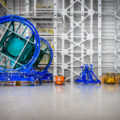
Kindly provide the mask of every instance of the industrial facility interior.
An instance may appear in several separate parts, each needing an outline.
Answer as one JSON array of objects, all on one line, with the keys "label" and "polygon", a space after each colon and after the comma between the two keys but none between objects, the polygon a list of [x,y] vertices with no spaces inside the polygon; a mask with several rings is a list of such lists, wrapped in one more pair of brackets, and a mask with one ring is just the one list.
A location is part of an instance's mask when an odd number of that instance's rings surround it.
[{"label": "industrial facility interior", "polygon": [[0,120],[120,120],[120,46],[120,0],[0,0]]}]

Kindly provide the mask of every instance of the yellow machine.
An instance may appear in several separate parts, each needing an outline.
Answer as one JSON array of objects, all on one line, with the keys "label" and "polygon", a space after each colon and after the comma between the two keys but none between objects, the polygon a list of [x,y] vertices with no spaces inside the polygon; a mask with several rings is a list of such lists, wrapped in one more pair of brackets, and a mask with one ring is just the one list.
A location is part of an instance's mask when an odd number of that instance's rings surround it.
[{"label": "yellow machine", "polygon": [[106,82],[109,84],[115,84],[114,78],[108,78]]},{"label": "yellow machine", "polygon": [[109,84],[115,84],[115,74],[113,73],[107,73],[106,76],[107,76],[106,83]]},{"label": "yellow machine", "polygon": [[102,84],[119,84],[120,78],[120,74],[118,73],[103,73],[102,79],[101,80]]}]

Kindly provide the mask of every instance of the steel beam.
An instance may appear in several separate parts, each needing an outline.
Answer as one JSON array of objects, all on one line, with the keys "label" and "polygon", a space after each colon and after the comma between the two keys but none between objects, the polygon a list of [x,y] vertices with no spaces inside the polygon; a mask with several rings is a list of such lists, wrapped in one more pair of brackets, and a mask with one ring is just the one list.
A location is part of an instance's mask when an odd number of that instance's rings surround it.
[{"label": "steel beam", "polygon": [[[54,62],[54,76],[57,75],[57,71],[58,73],[57,68],[57,37],[54,37],[54,60],[53,58]],[[56,13],[57,9],[57,0],[54,0],[54,36],[57,36],[57,11]]]},{"label": "steel beam", "polygon": [[[93,31],[93,17],[94,13],[93,6],[93,0],[90,0],[90,8],[89,12],[90,16],[90,37],[91,35],[90,42],[90,48],[93,52],[93,42],[94,38]],[[93,54],[91,54],[90,57],[90,64],[93,64]]]},{"label": "steel beam", "polygon": [[[70,12],[70,28],[71,32],[70,35],[71,47],[71,51],[74,51],[73,50],[73,36],[74,28],[73,30],[74,22],[73,24],[74,18],[74,13],[73,15],[74,5],[72,5],[74,2],[74,0],[70,0],[70,6],[72,6],[70,10],[71,14]],[[73,53],[71,52],[71,71],[70,69],[71,73],[71,83],[73,83]]]},{"label": "steel beam", "polygon": [[102,11],[102,0],[98,0],[98,77],[101,77],[102,75],[102,37],[101,39],[102,33],[101,35],[102,31],[102,13],[101,15]]}]

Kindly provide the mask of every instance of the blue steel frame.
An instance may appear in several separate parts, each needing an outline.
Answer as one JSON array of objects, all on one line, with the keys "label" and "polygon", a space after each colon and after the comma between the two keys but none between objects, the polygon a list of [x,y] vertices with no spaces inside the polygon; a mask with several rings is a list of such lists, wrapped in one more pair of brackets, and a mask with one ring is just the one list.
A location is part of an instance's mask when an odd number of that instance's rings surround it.
[{"label": "blue steel frame", "polygon": [[93,71],[93,65],[92,64],[88,65],[89,64],[84,64],[84,66],[81,66],[82,72],[81,72],[79,77],[75,80],[75,82],[80,83],[81,83],[81,82],[86,84],[89,83],[101,83],[101,82],[96,76]]},{"label": "blue steel frame", "polygon": [[41,38],[40,39],[42,40],[47,44],[50,50],[51,58],[49,63],[45,70],[42,72],[41,73],[41,74],[45,74],[48,70],[48,69],[50,66],[52,62],[53,58],[53,53],[52,49],[50,45],[45,39]]},{"label": "blue steel frame", "polygon": [[[52,62],[53,56],[53,55],[52,49],[48,42],[44,39],[40,37],[39,36],[38,32],[37,31],[33,24],[26,19],[19,16],[12,15],[8,15],[6,16],[0,17],[0,27],[1,25],[2,24],[8,22],[13,22],[13,21],[22,23],[28,26],[32,32],[33,36],[34,34],[35,40],[35,51],[32,58],[29,62],[30,63],[28,63],[21,68],[17,69],[7,69],[0,66],[0,81],[31,81],[31,83],[35,83],[33,82],[37,80],[41,82],[43,80],[48,80],[48,81],[53,79],[53,74],[48,72],[48,68],[49,68]],[[40,50],[40,45],[42,39],[48,46],[50,50],[51,58],[48,65],[45,70],[41,72],[39,71],[34,70],[33,64],[35,63],[39,56]]]},{"label": "blue steel frame", "polygon": [[6,16],[0,17],[0,27],[1,25],[2,24],[8,22],[14,22],[12,21],[23,23],[23,24],[28,26],[32,32],[33,36],[34,34],[35,42],[35,50],[34,54],[32,58],[29,62],[30,63],[28,63],[21,68],[13,69],[6,69],[2,67],[0,67],[0,70],[5,71],[25,71],[23,72],[28,71],[29,71],[34,63],[35,63],[39,55],[40,49],[40,38],[38,33],[36,29],[33,24],[26,19],[22,17],[13,15],[8,15]]}]

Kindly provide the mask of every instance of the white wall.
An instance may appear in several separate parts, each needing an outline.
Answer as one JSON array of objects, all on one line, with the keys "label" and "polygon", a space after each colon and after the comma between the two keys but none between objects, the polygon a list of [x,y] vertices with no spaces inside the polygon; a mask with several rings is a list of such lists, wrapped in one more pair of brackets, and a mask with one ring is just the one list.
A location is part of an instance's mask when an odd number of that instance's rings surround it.
[{"label": "white wall", "polygon": [[[46,36],[42,36],[46,39],[54,44],[54,39],[57,35],[57,51],[56,49],[57,55],[57,63],[54,63],[53,64],[50,70],[54,71],[53,70],[54,68],[54,64],[58,65],[57,66],[56,70],[60,72],[62,72],[62,68],[63,70],[63,74],[67,77],[68,77],[72,74],[71,71],[71,64],[73,64],[73,69],[76,73],[73,76],[80,72],[80,66],[84,64],[80,62],[82,61],[81,60],[77,60],[72,63],[70,62],[72,58],[71,59],[71,54],[76,58],[81,56],[81,53],[71,53],[73,52],[78,51],[82,51],[81,44],[78,46],[72,45],[76,47],[72,50],[68,48],[74,43],[71,42],[69,38],[70,34],[69,35],[65,34],[70,30],[70,24],[71,18],[66,17],[65,12],[64,14],[65,8],[67,8],[70,4],[70,0],[57,0],[57,10],[60,10],[57,15],[58,15],[58,20],[54,19],[54,10],[55,6],[52,11],[52,8],[48,9],[45,5],[53,5],[54,7],[54,0],[37,0],[37,4],[38,4],[43,7],[38,9],[36,17],[40,17],[47,18],[48,16],[48,20],[39,20],[36,22],[42,22],[46,21],[49,22],[47,23],[52,22],[53,28],[54,30],[54,24],[56,21],[57,25],[57,32],[56,36],[47,34],[43,34]],[[114,15],[115,9],[115,1],[113,0],[102,0],[102,30],[101,28],[102,36],[102,73],[114,72],[114,66],[115,58],[114,60],[115,52],[115,47],[114,45],[115,41],[114,36],[115,38],[115,19]],[[93,63],[95,68],[94,70],[97,75],[98,71],[98,22],[98,2],[97,0],[93,0],[93,8],[94,12],[93,19],[93,26],[92,24],[93,29],[93,33],[94,37],[93,42],[93,46],[94,54],[85,56],[85,54],[89,51],[90,47],[91,41],[87,40],[87,41],[83,43],[85,47],[88,50],[84,50],[84,60],[87,64],[88,63],[90,62],[90,58],[92,55],[93,59]],[[25,13],[26,8],[25,1],[26,0],[14,0],[10,2],[9,0],[8,1],[8,7],[11,11],[13,7],[14,14],[19,13],[17,14]],[[78,27],[74,29],[73,33],[74,37],[73,41],[77,44],[81,41],[81,40],[80,36],[78,39],[77,35],[81,35],[81,29]],[[84,28],[89,34],[91,29],[90,24],[90,17],[88,17],[88,18],[84,20],[85,27]],[[72,7],[74,7],[74,11],[81,11],[81,4],[79,3],[75,3],[67,12],[69,13],[66,15],[70,16],[69,12]],[[30,9],[33,13],[32,16],[34,13],[34,1],[30,0]],[[81,19],[81,14],[74,16],[74,21],[79,22]],[[85,4],[89,9],[90,7],[90,1],[86,0],[84,0]],[[64,44],[64,49],[62,46],[62,41]],[[65,66],[66,64],[67,61],[68,65],[69,66]],[[48,28],[50,24],[47,24],[47,25]],[[62,11],[62,8],[64,8],[64,11]],[[62,60],[62,56],[64,60],[63,62]],[[86,13],[83,14],[86,16]],[[46,24],[42,24],[45,26]],[[41,27],[40,25],[37,27]],[[43,35],[41,32],[41,36]],[[85,11],[87,11],[86,8]]]}]

